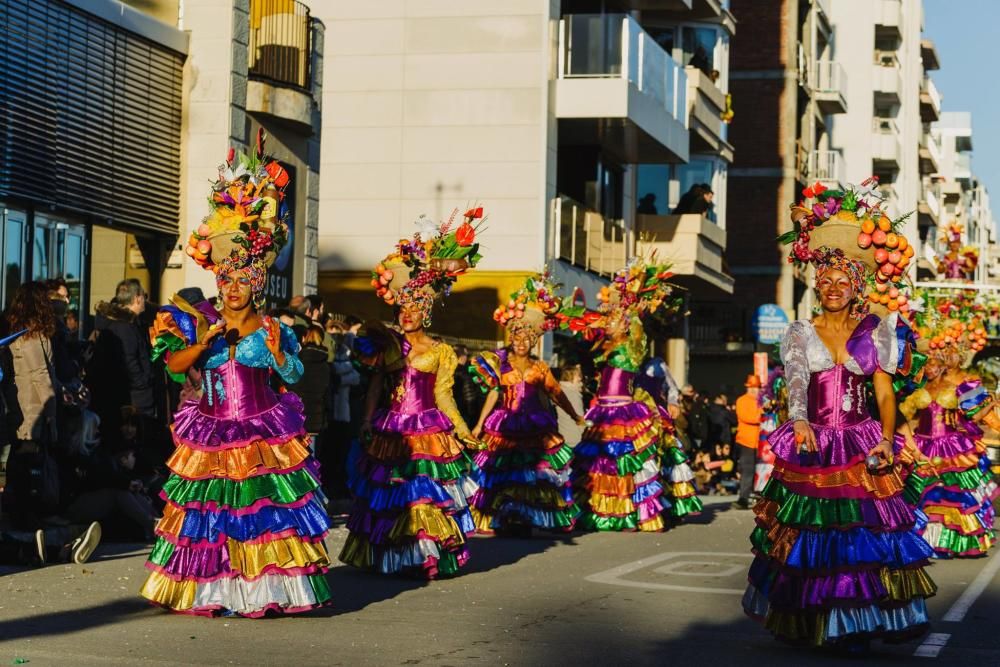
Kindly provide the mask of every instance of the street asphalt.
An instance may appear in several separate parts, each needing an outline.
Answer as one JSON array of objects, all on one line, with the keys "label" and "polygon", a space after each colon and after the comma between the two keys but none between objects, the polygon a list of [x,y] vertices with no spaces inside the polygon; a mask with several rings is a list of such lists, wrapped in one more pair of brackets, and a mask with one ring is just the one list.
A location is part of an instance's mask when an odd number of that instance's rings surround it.
[{"label": "street asphalt", "polygon": [[[0,665],[351,665],[685,665],[690,667],[836,665],[858,662],[828,652],[795,648],[775,642],[760,626],[744,617],[739,604],[748,565],[752,512],[729,509],[728,499],[714,498],[703,515],[664,534],[579,534],[529,539],[473,538],[470,564],[457,579],[429,582],[376,576],[337,565],[328,574],[336,607],[304,616],[259,620],[176,616],[150,606],[136,594],[144,578],[145,547],[105,543],[86,565],[52,565],[34,570],[0,569]],[[1000,555],[983,559],[933,562],[930,571],[940,590],[930,603],[934,635],[928,640],[893,646],[876,644],[867,659],[891,665],[1000,665]],[[347,532],[338,527],[327,542],[335,558]]]}]

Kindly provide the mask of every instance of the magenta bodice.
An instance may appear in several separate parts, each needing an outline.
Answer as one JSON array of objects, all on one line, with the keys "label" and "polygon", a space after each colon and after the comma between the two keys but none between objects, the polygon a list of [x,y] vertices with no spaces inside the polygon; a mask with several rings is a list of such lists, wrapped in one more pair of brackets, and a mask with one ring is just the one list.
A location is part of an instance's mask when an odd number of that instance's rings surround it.
[{"label": "magenta bodice", "polygon": [[408,365],[399,375],[396,386],[393,392],[393,398],[390,411],[402,414],[415,414],[437,408],[434,393],[436,374],[420,371]]},{"label": "magenta bodice", "polygon": [[502,396],[502,407],[508,410],[517,411],[535,412],[545,410],[540,398],[540,390],[538,385],[529,383],[522,380],[516,383],[504,386]]},{"label": "magenta bodice", "polygon": [[945,267],[945,278],[951,279],[960,278],[966,278],[966,273],[964,265],[964,261],[952,260],[946,258],[943,263]]},{"label": "magenta bodice", "polygon": [[844,365],[840,364],[827,370],[811,374],[808,392],[808,414],[810,423],[830,427],[845,427],[855,425],[870,418],[866,405],[865,376],[852,373],[846,369]]},{"label": "magenta bodice", "polygon": [[599,385],[597,393],[598,400],[602,402],[620,402],[624,400],[631,401],[634,389],[634,383],[635,373],[610,366],[605,366],[601,372]]},{"label": "magenta bodice", "polygon": [[270,369],[249,367],[232,359],[215,368],[207,369],[203,372],[203,383],[204,391],[199,407],[200,413],[219,419],[240,420],[255,416],[273,408],[280,399],[270,385]]}]

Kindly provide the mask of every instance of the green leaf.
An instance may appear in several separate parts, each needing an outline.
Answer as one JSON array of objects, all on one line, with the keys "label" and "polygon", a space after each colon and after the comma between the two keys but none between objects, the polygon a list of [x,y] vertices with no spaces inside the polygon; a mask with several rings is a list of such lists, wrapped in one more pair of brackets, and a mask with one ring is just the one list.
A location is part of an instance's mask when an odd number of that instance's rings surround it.
[{"label": "green leaf", "polygon": [[793,243],[798,237],[798,232],[794,230],[791,230],[777,237],[777,241],[782,244],[785,245]]},{"label": "green leaf", "polygon": [[244,223],[240,223],[239,227],[240,231],[244,232],[245,233],[250,231],[250,227],[247,223],[243,222]]}]

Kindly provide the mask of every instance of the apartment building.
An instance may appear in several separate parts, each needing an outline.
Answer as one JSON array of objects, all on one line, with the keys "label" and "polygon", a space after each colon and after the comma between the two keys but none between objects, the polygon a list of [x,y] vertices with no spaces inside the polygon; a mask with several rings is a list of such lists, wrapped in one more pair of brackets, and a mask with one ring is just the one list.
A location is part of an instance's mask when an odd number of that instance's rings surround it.
[{"label": "apartment building", "polygon": [[184,286],[198,285],[214,293],[213,277],[184,260],[181,244],[207,213],[206,191],[229,147],[246,150],[259,127],[266,129],[268,151],[287,165],[296,181],[287,195],[293,217],[293,242],[278,262],[267,293],[273,303],[316,285],[316,228],[318,223],[319,111],[322,29],[302,3],[285,0],[132,0],[0,0],[0,35],[7,46],[0,54],[5,76],[0,79],[1,96],[8,102],[0,119],[9,139],[0,146],[0,226],[5,270],[0,277],[0,289],[5,303],[22,281],[62,277],[70,284],[71,304],[86,319],[96,302],[110,297],[119,279],[137,277],[158,301]]},{"label": "apartment building", "polygon": [[[496,302],[548,263],[568,290],[579,285],[590,297],[629,256],[654,249],[674,261],[679,280],[696,296],[702,290],[728,292],[733,284],[721,261],[726,242],[727,172],[733,154],[723,117],[727,110],[729,41],[737,26],[721,0],[517,0],[501,3],[478,0],[438,0],[434,2],[329,3],[313,8],[326,26],[321,202],[323,211],[319,244],[321,292],[339,309],[369,317],[388,317],[388,310],[370,295],[370,269],[400,237],[409,236],[419,214],[445,219],[453,207],[481,201],[489,212],[489,229],[483,237],[485,259],[457,288],[437,317],[434,329],[446,335],[487,343],[501,338],[490,316]],[[670,215],[683,193],[696,183],[710,183],[716,199],[710,215]],[[672,364],[683,376],[686,359],[683,326],[674,335]]]}]

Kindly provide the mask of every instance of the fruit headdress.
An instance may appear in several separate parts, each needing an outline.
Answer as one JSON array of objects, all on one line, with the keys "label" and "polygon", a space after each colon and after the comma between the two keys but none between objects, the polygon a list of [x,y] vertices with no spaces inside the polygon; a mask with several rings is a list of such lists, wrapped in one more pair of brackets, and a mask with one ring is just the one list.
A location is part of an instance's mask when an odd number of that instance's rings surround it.
[{"label": "fruit headdress", "polygon": [[916,328],[921,337],[920,346],[929,355],[948,365],[967,366],[976,353],[987,346],[987,330],[983,317],[989,313],[981,298],[975,295],[952,291],[942,292],[924,290],[919,294],[924,307],[915,317]]},{"label": "fruit headdress", "polygon": [[477,265],[482,257],[477,237],[483,231],[486,220],[482,207],[474,207],[465,211],[460,224],[455,227],[460,209],[454,209],[448,220],[443,223],[436,223],[422,215],[415,223],[418,229],[410,239],[401,239],[393,251],[376,266],[372,273],[371,285],[386,304],[394,306],[417,305],[425,312],[425,319],[429,322],[430,312],[436,298],[447,296],[458,277]]},{"label": "fruit headdress", "polygon": [[511,337],[520,332],[527,333],[534,344],[540,335],[555,328],[557,324],[557,315],[562,306],[562,300],[558,295],[559,285],[554,282],[550,273],[546,271],[529,278],[522,287],[513,293],[505,304],[501,304],[493,313],[494,320],[506,328]]},{"label": "fruit headdress", "polygon": [[[866,270],[866,283],[874,290],[868,299],[890,310],[909,311],[904,274],[914,255],[914,248],[900,230],[908,215],[892,221],[884,212],[884,203],[877,190],[877,178],[871,177],[858,187],[850,186],[844,190],[829,189],[818,183],[803,189],[803,200],[791,207],[792,230],[779,237],[779,242],[793,246],[787,261],[801,266],[809,262],[821,267],[835,257],[842,257],[857,263]],[[859,315],[865,309],[859,305]]]}]

